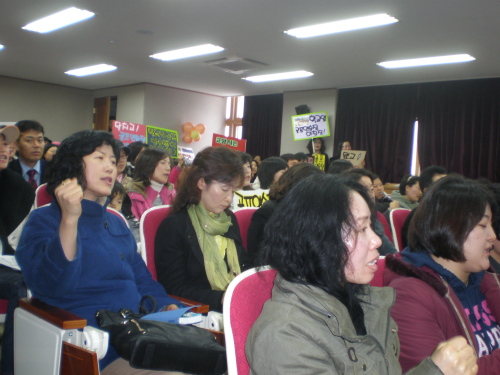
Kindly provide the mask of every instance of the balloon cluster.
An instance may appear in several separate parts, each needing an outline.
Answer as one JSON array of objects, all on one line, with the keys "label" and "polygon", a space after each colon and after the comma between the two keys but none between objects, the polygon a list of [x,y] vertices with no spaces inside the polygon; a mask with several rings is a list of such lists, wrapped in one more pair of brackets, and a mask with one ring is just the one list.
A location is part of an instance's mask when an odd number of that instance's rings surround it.
[{"label": "balloon cluster", "polygon": [[190,122],[187,122],[182,125],[182,129],[184,133],[183,141],[186,143],[190,143],[193,141],[198,142],[201,138],[201,133],[202,135],[205,131],[205,125],[200,123],[195,126]]}]

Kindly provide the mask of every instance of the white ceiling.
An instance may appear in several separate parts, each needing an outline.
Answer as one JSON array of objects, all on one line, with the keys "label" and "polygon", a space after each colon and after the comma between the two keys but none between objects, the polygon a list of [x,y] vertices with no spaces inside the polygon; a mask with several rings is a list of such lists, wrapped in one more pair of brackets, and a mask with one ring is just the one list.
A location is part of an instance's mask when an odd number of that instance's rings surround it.
[{"label": "white ceiling", "polygon": [[[24,0],[0,0],[0,41],[5,47],[0,53],[0,75],[91,90],[146,82],[223,96],[267,94],[303,90],[353,87],[417,82],[494,77],[500,77],[500,49],[497,44],[500,37],[500,2],[496,0],[308,0]],[[282,33],[286,29],[385,12],[401,21],[392,25],[306,39],[297,39]],[[242,75],[230,74],[206,65],[203,61],[234,56],[255,60],[267,64],[245,76],[305,69],[314,73],[314,77],[265,83],[253,83],[242,80]],[[86,9],[96,13],[92,19],[46,34],[33,33],[20,29],[28,23],[71,6]],[[451,54],[468,53],[475,57],[477,61],[467,63],[407,69],[386,70],[375,64],[381,61]],[[150,54],[208,43],[224,47],[225,51],[200,57],[169,62],[163,62],[150,58]],[[107,62],[119,68],[113,72],[80,78],[64,75],[66,70]]]}]

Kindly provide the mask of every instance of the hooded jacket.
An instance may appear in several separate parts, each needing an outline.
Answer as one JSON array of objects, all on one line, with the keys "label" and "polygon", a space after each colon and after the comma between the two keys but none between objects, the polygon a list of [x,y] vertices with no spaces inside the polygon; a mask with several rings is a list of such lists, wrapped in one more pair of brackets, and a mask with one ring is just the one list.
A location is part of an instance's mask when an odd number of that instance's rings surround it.
[{"label": "hooded jacket", "polygon": [[[403,370],[409,369],[431,353],[439,343],[459,335],[465,338],[479,356],[482,350],[475,335],[471,320],[479,324],[472,312],[470,319],[461,300],[472,306],[478,301],[478,295],[484,296],[489,310],[476,312],[485,320],[500,321],[500,283],[497,275],[485,272],[474,273],[470,275],[467,287],[449,272],[432,260],[430,256],[424,253],[411,253],[406,248],[402,253],[387,255],[386,260],[386,270],[384,276],[384,285],[392,287],[396,290],[396,302],[391,311],[391,315],[398,325],[401,348],[400,360]],[[500,350],[496,349],[489,355],[480,356],[478,360],[479,374],[484,375],[500,374]],[[500,338],[500,331],[497,326],[493,331],[492,343],[498,345]]]},{"label": "hooded jacket", "polygon": [[[397,334],[397,326],[388,313],[395,299],[393,290],[389,288],[374,288],[367,285],[362,305],[364,312],[367,335],[361,337],[357,334],[346,307],[337,299],[321,289],[311,285],[288,282],[278,274],[275,281],[271,299],[265,303],[262,313],[253,326],[248,336],[246,346],[246,355],[251,368],[251,374],[260,375],[285,374],[289,375],[326,374],[359,374],[396,375],[401,374],[401,368],[398,361],[399,345]],[[431,375],[443,373],[428,357],[419,366],[407,374],[415,375],[420,374]]]},{"label": "hooded jacket", "polygon": [[390,199],[392,199],[392,201],[397,201],[399,204],[400,208],[402,208],[412,210],[417,207],[418,207],[419,203],[420,202],[413,202],[409,200],[406,196],[401,195],[401,194],[398,190],[394,190],[390,195]]},{"label": "hooded jacket", "polygon": [[[140,220],[144,212],[153,206],[154,201],[159,193],[150,186],[145,187],[141,181],[131,181],[126,187],[127,193],[131,200],[132,204],[131,210],[137,220]],[[168,205],[172,203],[176,195],[176,192],[173,186],[173,184],[167,183],[162,188],[159,194],[163,205]]]}]

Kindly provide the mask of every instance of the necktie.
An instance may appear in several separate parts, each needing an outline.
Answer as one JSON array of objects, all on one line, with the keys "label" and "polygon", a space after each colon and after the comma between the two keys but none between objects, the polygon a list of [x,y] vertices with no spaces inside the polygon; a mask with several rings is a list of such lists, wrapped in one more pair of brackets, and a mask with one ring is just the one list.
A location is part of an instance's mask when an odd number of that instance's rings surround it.
[{"label": "necktie", "polygon": [[35,175],[36,171],[32,169],[27,172],[29,178],[28,182],[32,185],[34,189],[36,189],[38,185],[35,179]]}]

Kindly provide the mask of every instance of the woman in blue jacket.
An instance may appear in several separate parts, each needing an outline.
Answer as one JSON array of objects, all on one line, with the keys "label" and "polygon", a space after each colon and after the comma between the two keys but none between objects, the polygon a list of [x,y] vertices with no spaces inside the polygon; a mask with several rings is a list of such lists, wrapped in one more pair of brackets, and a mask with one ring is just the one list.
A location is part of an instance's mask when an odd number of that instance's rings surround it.
[{"label": "woman in blue jacket", "polygon": [[[100,308],[117,311],[121,308],[128,308],[137,312],[142,296],[151,295],[157,299],[158,309],[175,309],[180,302],[169,297],[161,286],[154,281],[137,251],[132,234],[122,219],[106,210],[108,199],[117,175],[116,162],[119,157],[119,146],[110,133],[90,130],[75,133],[63,141],[54,159],[52,168],[49,172],[47,191],[55,198],[49,206],[42,207],[32,212],[24,228],[16,254],[17,259],[28,286],[35,297],[47,303],[70,311],[86,319],[89,325],[97,326],[95,314]],[[112,347],[100,362],[101,374],[108,374],[106,366],[114,367],[115,361],[123,362]],[[134,374],[137,370],[130,368],[119,371],[123,374]]]}]

